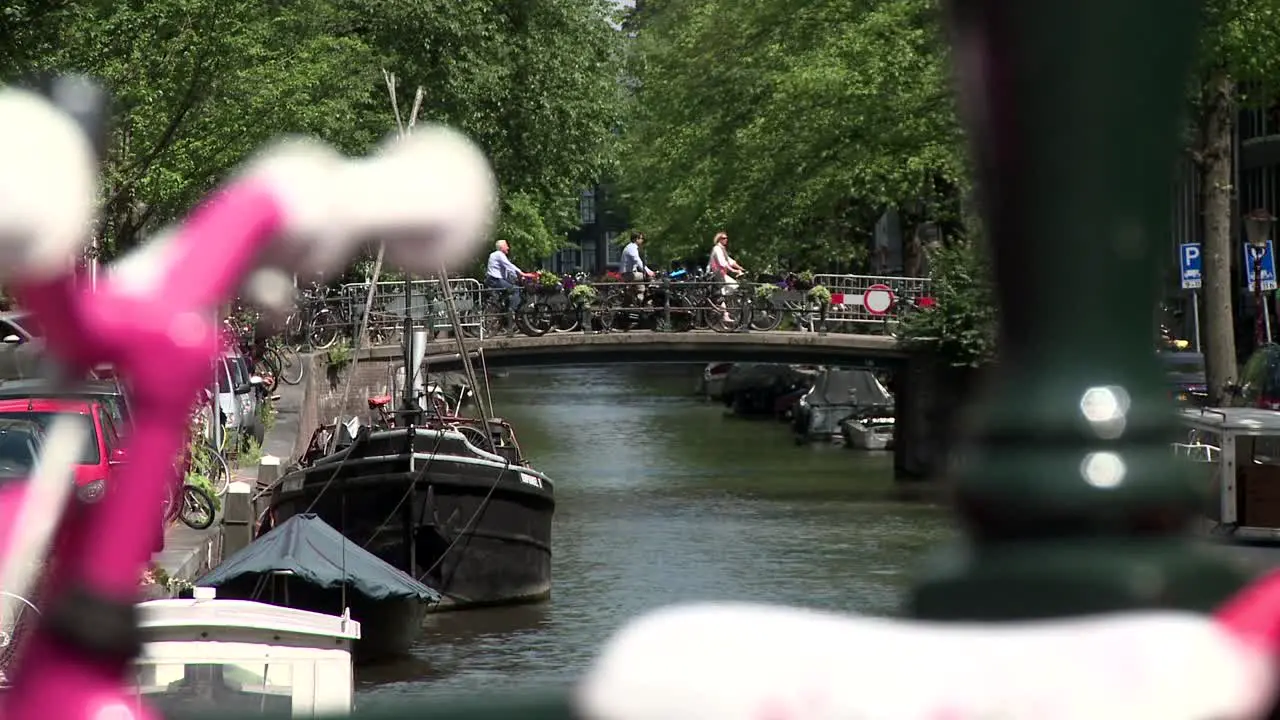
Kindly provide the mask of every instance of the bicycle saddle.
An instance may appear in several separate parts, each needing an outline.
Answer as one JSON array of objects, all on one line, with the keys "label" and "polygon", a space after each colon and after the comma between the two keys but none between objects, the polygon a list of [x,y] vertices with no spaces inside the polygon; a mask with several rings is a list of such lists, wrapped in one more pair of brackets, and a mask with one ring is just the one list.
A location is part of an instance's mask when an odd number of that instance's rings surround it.
[{"label": "bicycle saddle", "polygon": [[375,409],[387,406],[392,402],[393,398],[390,394],[386,395],[381,395],[368,398],[368,405],[370,409]]}]

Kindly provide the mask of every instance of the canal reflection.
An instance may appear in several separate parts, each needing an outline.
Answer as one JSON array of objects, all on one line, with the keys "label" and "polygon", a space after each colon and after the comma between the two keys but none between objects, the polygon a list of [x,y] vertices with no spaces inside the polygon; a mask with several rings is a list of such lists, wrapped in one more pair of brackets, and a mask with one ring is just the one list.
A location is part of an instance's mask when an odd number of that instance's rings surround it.
[{"label": "canal reflection", "polygon": [[892,501],[892,457],[886,453],[859,453],[832,446],[795,446],[784,425],[725,417],[723,408],[692,396],[700,366],[617,366],[513,371],[492,381],[495,414],[512,422],[528,458],[556,481],[558,507],[554,531],[554,583],[552,600],[542,605],[447,614],[431,618],[410,662],[360,672],[357,700],[362,708],[417,697],[563,682],[578,676],[602,641],[622,623],[641,612],[675,602],[712,599],[770,602],[879,614],[894,613],[902,590],[925,551],[952,535],[945,513],[938,507]]}]

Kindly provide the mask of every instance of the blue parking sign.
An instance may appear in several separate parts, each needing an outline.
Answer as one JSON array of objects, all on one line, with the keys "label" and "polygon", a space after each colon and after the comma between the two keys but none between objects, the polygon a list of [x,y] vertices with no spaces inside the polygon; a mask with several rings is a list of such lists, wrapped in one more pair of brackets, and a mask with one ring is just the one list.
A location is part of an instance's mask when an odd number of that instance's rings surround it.
[{"label": "blue parking sign", "polygon": [[[1260,258],[1261,280],[1261,290],[1266,291],[1273,291],[1277,289],[1277,285],[1275,255],[1272,242],[1268,240]],[[1255,278],[1254,274],[1255,264],[1258,260],[1255,256],[1255,249],[1247,243],[1244,246],[1244,259],[1246,290],[1255,290]]]},{"label": "blue parking sign", "polygon": [[1183,243],[1180,247],[1181,289],[1200,289],[1202,285],[1202,256],[1200,243]]}]

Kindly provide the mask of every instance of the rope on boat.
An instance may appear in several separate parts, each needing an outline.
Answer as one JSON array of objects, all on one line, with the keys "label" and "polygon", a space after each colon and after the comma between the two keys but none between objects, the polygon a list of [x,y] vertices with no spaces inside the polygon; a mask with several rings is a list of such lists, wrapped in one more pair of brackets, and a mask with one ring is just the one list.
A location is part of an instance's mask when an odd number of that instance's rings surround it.
[{"label": "rope on boat", "polygon": [[[444,290],[445,302],[449,316],[451,328],[468,383],[474,389],[480,388],[474,369],[466,349],[460,319],[449,284],[449,276],[446,268],[442,265],[439,272],[441,282],[441,286]],[[494,454],[498,454],[496,443],[493,439],[490,421],[492,414],[492,403],[486,413],[485,404],[478,399],[477,405],[489,447]],[[487,393],[488,379],[486,375],[484,387]]]},{"label": "rope on boat", "polygon": [[[482,367],[482,373],[485,380],[484,386],[485,398],[487,400],[490,416],[494,414],[493,409],[493,405],[486,360],[485,361],[484,349],[482,345],[478,351]],[[477,395],[477,404],[480,404],[480,399]]]}]

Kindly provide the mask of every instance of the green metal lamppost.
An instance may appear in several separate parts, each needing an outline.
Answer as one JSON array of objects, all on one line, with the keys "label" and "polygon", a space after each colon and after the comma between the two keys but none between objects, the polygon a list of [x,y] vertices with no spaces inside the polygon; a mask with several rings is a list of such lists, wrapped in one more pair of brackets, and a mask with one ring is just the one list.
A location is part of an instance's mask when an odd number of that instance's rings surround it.
[{"label": "green metal lamppost", "polygon": [[1266,209],[1255,209],[1243,218],[1246,234],[1252,260],[1253,284],[1255,315],[1255,347],[1260,347],[1270,340],[1267,328],[1267,311],[1263,296],[1263,283],[1262,278],[1263,260],[1276,218]]},{"label": "green metal lamppost", "polygon": [[[954,470],[957,510],[967,540],[938,557],[909,597],[908,612],[917,617],[946,620],[999,620],[1040,618],[1159,606],[1208,610],[1243,582],[1244,576],[1185,533],[1197,513],[1197,494],[1168,446],[1175,433],[1173,408],[1150,344],[1162,259],[1157,247],[1168,234],[1167,180],[1173,175],[1200,5],[1196,0],[1018,0],[954,0],[950,5],[961,104],[972,138],[1001,314],[1000,353],[988,392],[963,427],[970,439]],[[1148,27],[1157,16],[1162,31],[1153,37]]]}]

